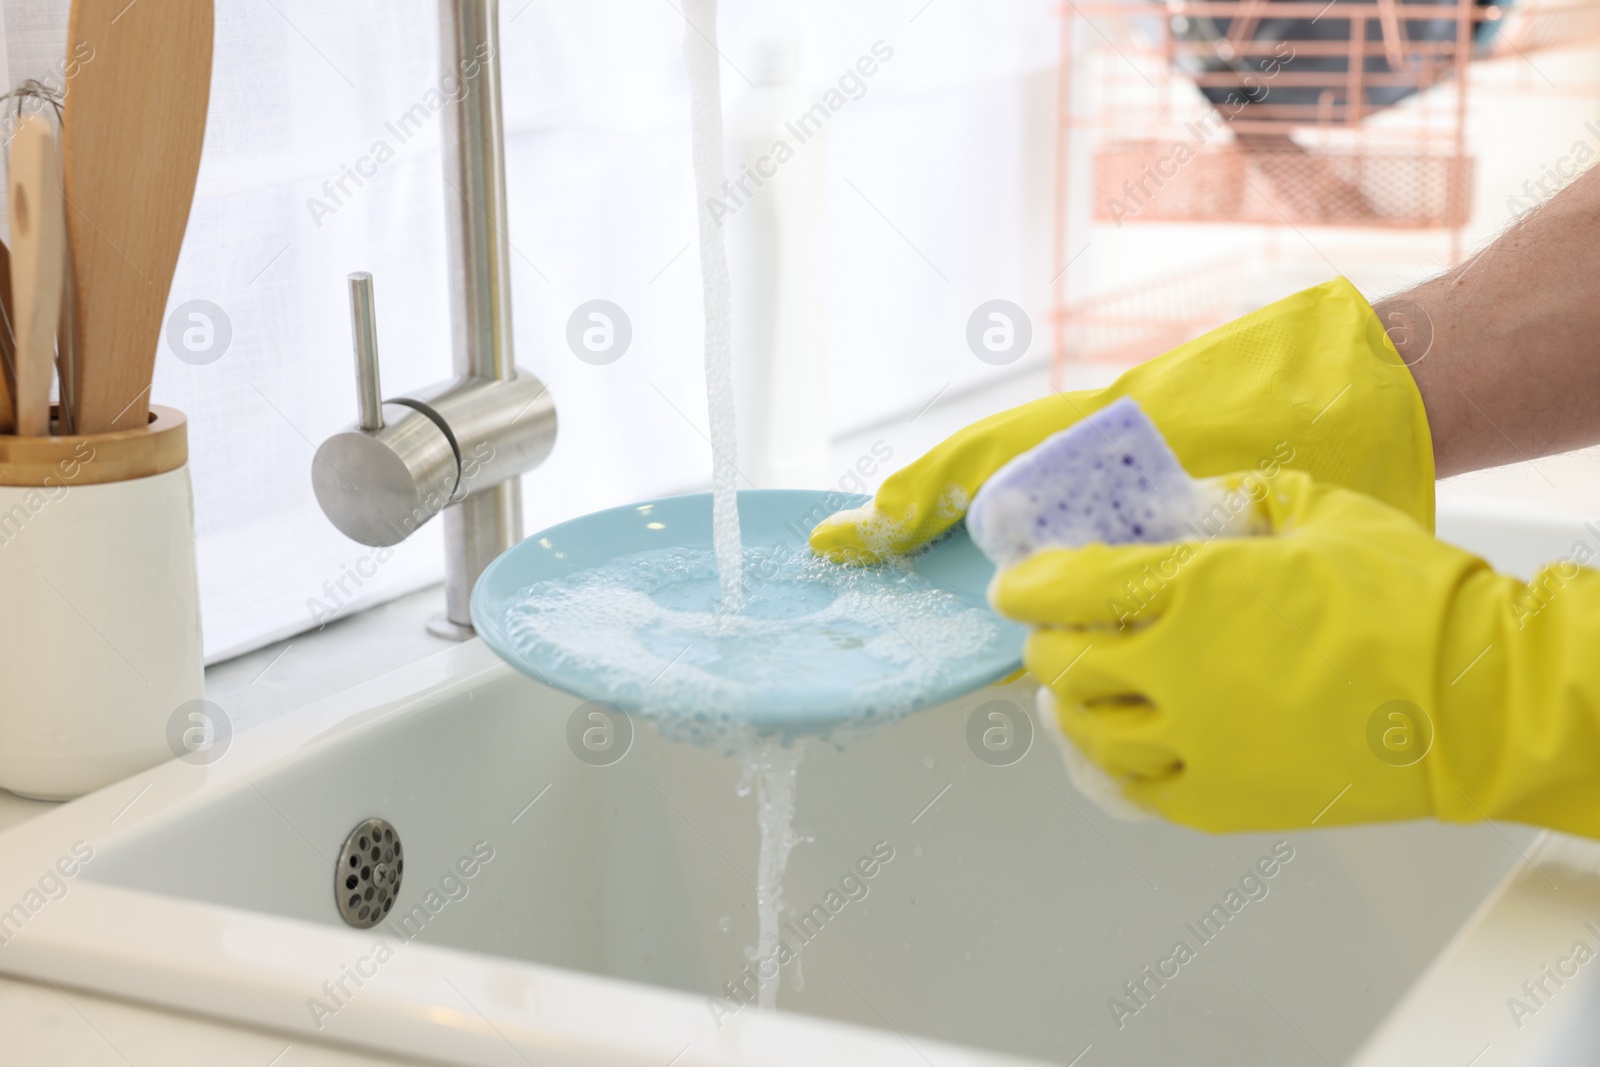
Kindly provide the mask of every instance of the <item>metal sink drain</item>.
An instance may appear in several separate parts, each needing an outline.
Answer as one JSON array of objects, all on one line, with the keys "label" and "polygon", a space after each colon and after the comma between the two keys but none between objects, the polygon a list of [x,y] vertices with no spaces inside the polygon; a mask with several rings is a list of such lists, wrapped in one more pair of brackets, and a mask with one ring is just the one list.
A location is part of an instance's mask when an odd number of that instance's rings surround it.
[{"label": "metal sink drain", "polygon": [[358,824],[350,833],[341,849],[335,874],[335,895],[340,917],[350,926],[363,929],[376,925],[392,908],[400,887],[404,864],[399,836],[388,821],[373,817]]}]

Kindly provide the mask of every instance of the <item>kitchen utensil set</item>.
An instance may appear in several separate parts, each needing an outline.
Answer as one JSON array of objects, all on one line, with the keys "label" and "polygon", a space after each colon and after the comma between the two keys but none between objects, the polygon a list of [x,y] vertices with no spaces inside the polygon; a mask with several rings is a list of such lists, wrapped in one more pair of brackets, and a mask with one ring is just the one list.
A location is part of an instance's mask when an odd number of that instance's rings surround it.
[{"label": "kitchen utensil set", "polygon": [[149,393],[166,303],[193,199],[209,100],[214,15],[211,0],[74,0],[69,23],[68,54],[78,57],[59,107],[23,114],[22,100],[57,102],[43,86],[20,91],[9,151],[8,194],[11,230],[7,318],[0,331],[0,431],[38,437],[51,434],[51,371],[58,366],[61,385],[57,432],[84,435],[141,429],[150,422]]}]

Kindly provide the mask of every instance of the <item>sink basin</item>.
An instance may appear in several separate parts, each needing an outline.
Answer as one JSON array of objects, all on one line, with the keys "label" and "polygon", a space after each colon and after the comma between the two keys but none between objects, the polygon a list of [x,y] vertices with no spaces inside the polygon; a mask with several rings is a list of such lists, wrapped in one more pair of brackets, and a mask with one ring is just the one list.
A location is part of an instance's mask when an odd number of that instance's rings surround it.
[{"label": "sink basin", "polygon": [[[638,726],[619,759],[583,749],[581,700],[517,674],[474,641],[245,733],[209,765],[172,762],[59,808],[0,836],[0,971],[407,1058],[466,1064],[891,1064],[1232,1062],[1286,1064],[1340,1062],[1401,1023],[1390,1012],[1500,885],[1533,836],[1521,827],[1416,824],[1215,837],[1156,822],[1122,823],[1106,817],[1072,788],[1049,738],[1039,736],[999,759],[969,738],[974,711],[996,700],[1031,709],[1031,685],[996,686],[913,716],[845,750],[812,745],[800,767],[796,826],[813,839],[795,848],[784,887],[798,927],[803,987],[786,967],[777,1013],[729,998],[755,939],[755,802],[737,795],[738,763]],[[358,931],[339,919],[332,868],[349,831],[372,817],[388,820],[404,842],[403,884],[384,924]],[[1517,552],[1549,554],[1539,537],[1514,538],[1499,518],[1469,515],[1441,524],[1459,540],[1491,542],[1506,567]]]}]

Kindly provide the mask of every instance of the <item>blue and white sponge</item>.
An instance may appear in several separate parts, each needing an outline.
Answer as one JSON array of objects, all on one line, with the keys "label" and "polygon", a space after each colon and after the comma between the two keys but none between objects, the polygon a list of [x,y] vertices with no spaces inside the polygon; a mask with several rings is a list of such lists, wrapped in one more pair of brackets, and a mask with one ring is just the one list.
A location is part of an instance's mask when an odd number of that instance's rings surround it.
[{"label": "blue and white sponge", "polygon": [[967,529],[973,541],[998,568],[1013,565],[1042,548],[1074,548],[1093,543],[1117,544],[1194,539],[1197,519],[1212,509],[1221,490],[1214,482],[1191,479],[1157,428],[1132,398],[1122,398],[1008,462],[992,475],[977,494],[967,514]]}]

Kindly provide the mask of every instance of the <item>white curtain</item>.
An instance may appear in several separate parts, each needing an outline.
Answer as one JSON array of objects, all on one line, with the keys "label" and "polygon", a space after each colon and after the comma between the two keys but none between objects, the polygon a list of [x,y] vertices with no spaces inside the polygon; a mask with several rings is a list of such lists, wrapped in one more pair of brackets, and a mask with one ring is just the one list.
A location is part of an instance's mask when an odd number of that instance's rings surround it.
[{"label": "white curtain", "polygon": [[[384,391],[393,396],[446,376],[449,366],[438,104],[437,14],[430,0],[219,0],[211,109],[199,187],[168,308],[203,299],[222,309],[232,338],[223,357],[204,365],[182,361],[162,343],[152,398],[189,414],[207,658],[220,659],[437,580],[443,571],[438,522],[383,558],[341,537],[319,513],[308,475],[315,446],[355,416],[344,276],[362,268],[375,273]],[[672,0],[502,0],[501,25],[517,361],[548,381],[562,425],[554,456],[524,481],[529,531],[590,510],[702,487],[710,476],[700,355],[699,292],[680,11]],[[1049,0],[793,4],[726,0],[720,21],[725,107],[735,107],[764,32],[779,20],[797,27],[801,90],[817,100],[881,40],[894,54],[829,121],[825,140],[827,417],[835,434],[871,423],[993,375],[965,346],[966,319],[979,303],[1000,297],[1021,304],[1035,321],[1034,360],[1047,351],[1051,114],[1057,27]],[[50,74],[64,53],[66,5],[62,0],[2,0],[7,84]],[[602,367],[579,361],[566,345],[566,323],[576,305],[598,297],[617,303],[632,319],[633,343],[622,359]],[[402,115],[428,114],[398,137]]]}]

